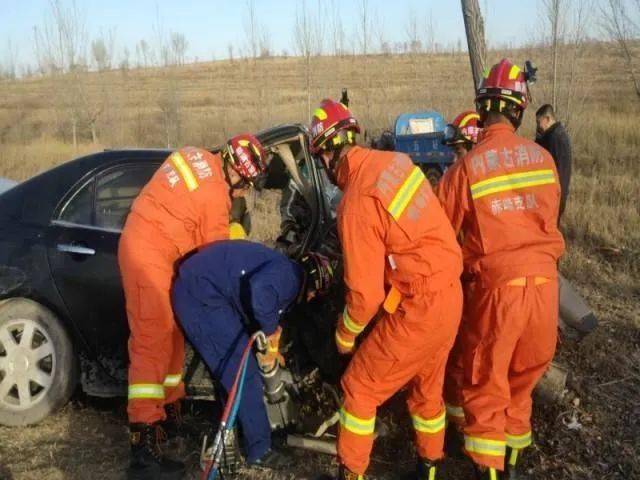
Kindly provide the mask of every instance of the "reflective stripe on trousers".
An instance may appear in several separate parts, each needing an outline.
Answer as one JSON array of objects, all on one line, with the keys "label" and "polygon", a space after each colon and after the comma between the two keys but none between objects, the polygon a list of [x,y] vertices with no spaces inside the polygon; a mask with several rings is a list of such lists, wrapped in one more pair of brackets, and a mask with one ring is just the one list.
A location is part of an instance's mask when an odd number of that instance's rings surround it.
[{"label": "reflective stripe on trousers", "polygon": [[346,411],[343,406],[340,410],[340,426],[357,435],[373,435],[375,430],[375,423],[376,417],[366,418],[360,418]]},{"label": "reflective stripe on trousers", "polygon": [[429,419],[425,419],[417,415],[411,415],[412,420],[414,429],[418,432],[428,434],[435,434],[443,431],[446,425],[446,414],[444,409],[440,414],[433,418]]},{"label": "reflective stripe on trousers", "polygon": [[470,453],[475,453],[481,455],[503,457],[506,452],[506,441],[478,438],[480,437],[471,437],[465,435],[465,450]]}]

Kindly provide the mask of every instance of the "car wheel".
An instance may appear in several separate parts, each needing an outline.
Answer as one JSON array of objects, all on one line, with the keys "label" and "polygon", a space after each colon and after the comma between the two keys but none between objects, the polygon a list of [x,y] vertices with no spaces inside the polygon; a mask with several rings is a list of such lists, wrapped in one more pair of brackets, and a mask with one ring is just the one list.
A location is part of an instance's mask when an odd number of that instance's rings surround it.
[{"label": "car wheel", "polygon": [[10,426],[18,426],[37,423],[64,405],[69,399],[77,383],[78,371],[77,362],[71,340],[59,320],[52,312],[36,302],[26,299],[11,299],[0,305],[0,424]]}]

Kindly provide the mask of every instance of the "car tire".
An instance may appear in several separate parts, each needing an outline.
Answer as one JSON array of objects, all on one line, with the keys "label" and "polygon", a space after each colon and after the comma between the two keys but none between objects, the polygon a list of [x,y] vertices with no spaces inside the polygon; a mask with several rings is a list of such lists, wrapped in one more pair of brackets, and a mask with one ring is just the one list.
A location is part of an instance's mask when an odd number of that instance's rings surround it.
[{"label": "car tire", "polygon": [[0,304],[0,424],[8,426],[21,426],[37,423],[67,403],[78,383],[78,363],[70,337],[58,318],[47,308],[29,299],[17,298],[8,300]]}]

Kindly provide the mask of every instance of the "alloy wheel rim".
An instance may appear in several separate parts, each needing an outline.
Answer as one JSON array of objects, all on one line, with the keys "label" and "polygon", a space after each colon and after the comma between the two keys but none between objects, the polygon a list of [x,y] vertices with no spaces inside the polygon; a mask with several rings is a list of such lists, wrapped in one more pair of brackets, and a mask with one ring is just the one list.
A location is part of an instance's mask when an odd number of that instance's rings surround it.
[{"label": "alloy wheel rim", "polygon": [[54,375],[56,364],[56,353],[54,345],[48,332],[32,319],[13,319],[0,327],[0,408],[15,411],[23,411],[33,407],[46,395],[53,385]]}]

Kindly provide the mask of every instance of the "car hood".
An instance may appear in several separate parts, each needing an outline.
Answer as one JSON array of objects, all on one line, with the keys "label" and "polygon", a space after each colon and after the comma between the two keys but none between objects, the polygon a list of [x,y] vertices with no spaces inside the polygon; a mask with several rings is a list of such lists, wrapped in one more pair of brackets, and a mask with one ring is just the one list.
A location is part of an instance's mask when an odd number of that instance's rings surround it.
[{"label": "car hood", "polygon": [[18,182],[4,178],[0,177],[0,194],[1,194],[5,192],[15,186]]}]

